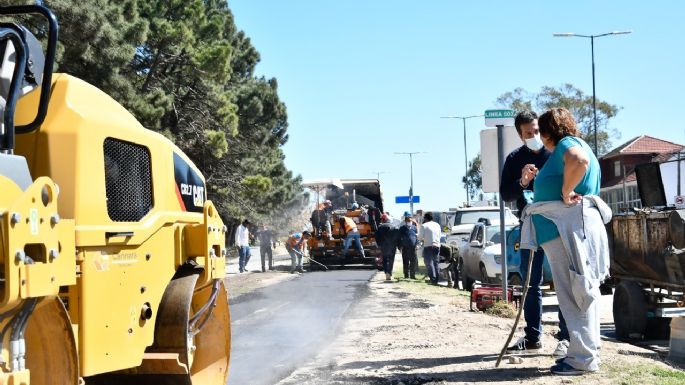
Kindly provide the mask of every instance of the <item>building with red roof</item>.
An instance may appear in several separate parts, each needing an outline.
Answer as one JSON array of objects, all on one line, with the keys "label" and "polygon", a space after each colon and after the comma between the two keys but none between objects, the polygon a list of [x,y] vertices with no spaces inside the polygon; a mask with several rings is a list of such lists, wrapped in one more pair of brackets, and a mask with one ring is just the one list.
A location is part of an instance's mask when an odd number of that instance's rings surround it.
[{"label": "building with red roof", "polygon": [[632,139],[617,147],[599,159],[602,174],[601,185],[601,197],[611,207],[614,212],[618,212],[628,210],[634,207],[641,207],[640,197],[638,192],[635,171],[635,166],[644,163],[657,162],[661,163],[672,158],[677,154],[685,149],[685,146],[646,135],[642,135]]}]

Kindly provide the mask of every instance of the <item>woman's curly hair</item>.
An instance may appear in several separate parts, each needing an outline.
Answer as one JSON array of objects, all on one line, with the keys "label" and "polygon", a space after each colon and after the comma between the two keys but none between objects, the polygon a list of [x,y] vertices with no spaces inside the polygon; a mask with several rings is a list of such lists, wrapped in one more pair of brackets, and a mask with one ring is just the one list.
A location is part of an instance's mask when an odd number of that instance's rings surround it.
[{"label": "woman's curly hair", "polygon": [[555,145],[563,138],[567,136],[579,136],[579,132],[575,120],[570,111],[565,108],[552,108],[540,116],[538,120],[540,135],[550,139]]}]

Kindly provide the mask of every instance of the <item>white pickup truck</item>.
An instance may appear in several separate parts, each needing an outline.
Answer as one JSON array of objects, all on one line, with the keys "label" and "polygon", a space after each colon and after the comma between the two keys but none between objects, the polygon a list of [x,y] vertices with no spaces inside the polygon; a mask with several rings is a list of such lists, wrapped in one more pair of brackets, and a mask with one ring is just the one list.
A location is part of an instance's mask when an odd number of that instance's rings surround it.
[{"label": "white pickup truck", "polygon": [[[462,289],[468,289],[470,281],[464,273],[464,260],[459,251],[465,249],[464,246],[468,241],[474,227],[480,220],[485,219],[490,223],[500,223],[500,217],[499,208],[494,206],[480,206],[472,207],[458,208],[454,214],[453,221],[448,225],[449,230],[444,241],[441,245],[441,256],[446,260],[451,261],[447,268],[450,281],[454,282],[455,289],[457,282],[462,281]],[[509,208],[505,208],[505,225],[510,226],[517,225],[519,221]]]},{"label": "white pickup truck", "polygon": [[[471,207],[459,208],[455,213],[453,222],[450,225],[450,230],[446,237],[446,244],[450,246],[458,247],[469,238],[475,224],[482,218],[487,219],[492,223],[499,223],[500,219],[499,208],[494,206],[485,206],[481,207]],[[505,225],[514,225],[518,224],[518,219],[513,214],[509,208],[505,208]]]}]

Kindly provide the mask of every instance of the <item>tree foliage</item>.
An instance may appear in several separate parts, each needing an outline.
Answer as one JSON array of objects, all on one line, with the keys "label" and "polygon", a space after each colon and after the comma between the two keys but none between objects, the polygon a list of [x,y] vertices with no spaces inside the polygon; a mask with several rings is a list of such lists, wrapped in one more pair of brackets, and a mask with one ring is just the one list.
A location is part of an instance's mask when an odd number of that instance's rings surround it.
[{"label": "tree foliage", "polygon": [[[557,88],[545,86],[537,93],[531,93],[521,88],[517,88],[500,96],[496,101],[498,105],[512,109],[516,111],[531,110],[541,113],[553,107],[565,107],[575,116],[582,138],[592,146],[594,142],[594,125],[592,95],[587,95],[582,91],[571,84],[565,84]],[[597,138],[599,154],[603,154],[609,151],[611,146],[611,140],[620,138],[619,131],[609,125],[611,118],[617,115],[621,108],[602,100],[596,100],[597,110]]]},{"label": "tree foliage", "polygon": [[461,179],[465,189],[469,192],[469,198],[473,199],[482,194],[482,183],[481,160],[480,152],[473,160],[469,162],[468,173]]},{"label": "tree foliage", "polygon": [[[169,138],[189,156],[205,175],[209,196],[225,219],[247,217],[255,221],[268,221],[305,204],[307,197],[302,194],[301,179],[285,167],[282,147],[288,139],[286,105],[279,99],[277,80],[254,76],[254,70],[261,57],[245,33],[237,29],[231,12],[225,0],[44,0],[44,4],[54,11],[60,23],[60,34],[57,63],[57,69],[83,79],[106,92],[132,112],[146,128],[157,131]],[[27,0],[12,3],[34,3]]]}]

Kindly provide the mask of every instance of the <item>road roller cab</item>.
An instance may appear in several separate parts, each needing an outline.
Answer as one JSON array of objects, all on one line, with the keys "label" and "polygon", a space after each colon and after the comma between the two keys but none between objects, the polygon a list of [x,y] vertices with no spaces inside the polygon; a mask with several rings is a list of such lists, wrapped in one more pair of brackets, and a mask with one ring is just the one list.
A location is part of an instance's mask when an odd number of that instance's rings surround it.
[{"label": "road roller cab", "polygon": [[58,27],[53,13],[41,6],[0,7],[0,16],[27,14],[44,16],[48,38],[46,54],[30,32],[18,24],[0,23],[0,110],[2,117],[0,140],[0,295],[0,383],[29,384],[110,384],[114,383],[225,384],[227,379],[230,342],[228,300],[223,281],[225,273],[225,228],[215,207],[207,199],[205,180],[197,168],[180,149],[163,136],[143,128],[127,110],[97,88],[67,74],[52,74]]}]

